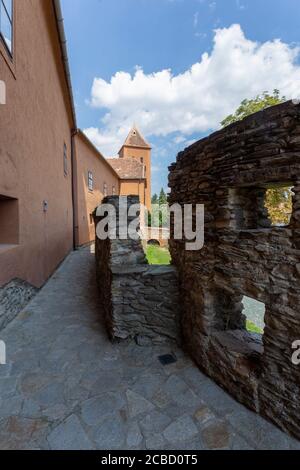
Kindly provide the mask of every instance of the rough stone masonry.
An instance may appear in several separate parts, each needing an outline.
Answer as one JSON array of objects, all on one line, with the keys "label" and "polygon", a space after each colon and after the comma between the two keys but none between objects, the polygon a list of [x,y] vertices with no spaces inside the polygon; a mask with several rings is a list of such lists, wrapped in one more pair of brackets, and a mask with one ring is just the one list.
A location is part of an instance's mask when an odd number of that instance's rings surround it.
[{"label": "rough stone masonry", "polygon": [[[170,167],[169,185],[171,189],[170,203],[205,204],[205,246],[201,251],[185,252],[185,241],[170,240],[170,244],[173,261],[179,272],[182,311],[181,324],[184,345],[199,366],[204,371],[241,402],[275,423],[284,430],[300,437],[300,367],[292,363],[292,343],[300,338],[300,105],[292,102],[287,102],[258,113],[213,134],[189,147],[178,155],[176,163]],[[272,227],[264,205],[265,190],[279,185],[293,187],[293,211],[290,223],[287,227]],[[242,301],[244,295],[265,303],[265,329],[262,337],[249,333],[246,329]]]},{"label": "rough stone masonry", "polygon": [[[179,297],[178,280],[175,266],[149,266],[146,260],[141,240],[124,239],[109,240],[111,239],[101,240],[96,235],[96,256],[97,278],[100,296],[100,301],[106,325],[110,338],[114,340],[122,340],[134,338],[140,346],[170,340],[179,341]],[[128,201],[127,212],[133,204],[139,204],[139,198],[135,196],[124,197],[110,196],[103,199],[103,204],[111,204],[116,208],[117,218],[117,234],[119,234],[120,222],[119,218],[120,206]],[[101,218],[95,216],[96,228]],[[128,217],[129,225],[135,217]]]}]

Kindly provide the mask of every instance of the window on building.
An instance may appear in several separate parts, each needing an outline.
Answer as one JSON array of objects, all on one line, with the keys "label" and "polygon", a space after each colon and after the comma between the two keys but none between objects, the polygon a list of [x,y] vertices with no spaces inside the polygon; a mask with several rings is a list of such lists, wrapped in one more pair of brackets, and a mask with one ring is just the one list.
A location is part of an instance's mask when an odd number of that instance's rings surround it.
[{"label": "window on building", "polygon": [[113,184],[112,191],[112,195],[116,195],[116,189],[114,185]]},{"label": "window on building", "polygon": [[105,198],[108,194],[107,188],[107,184],[105,182],[103,186],[103,192]]},{"label": "window on building", "polygon": [[68,145],[64,144],[64,151],[63,155],[64,163],[64,175],[67,176],[68,172],[68,165],[67,150],[67,146]]},{"label": "window on building", "polygon": [[0,0],[0,32],[1,38],[9,52],[12,56],[13,47],[12,49],[13,43],[13,0]]},{"label": "window on building", "polygon": [[89,171],[88,174],[88,189],[91,191],[93,191],[93,175],[91,171]]}]

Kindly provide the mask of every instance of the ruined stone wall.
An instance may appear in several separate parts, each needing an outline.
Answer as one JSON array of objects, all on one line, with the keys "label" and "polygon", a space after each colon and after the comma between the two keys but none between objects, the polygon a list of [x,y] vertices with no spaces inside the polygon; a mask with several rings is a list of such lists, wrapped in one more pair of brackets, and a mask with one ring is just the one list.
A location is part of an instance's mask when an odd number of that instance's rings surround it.
[{"label": "ruined stone wall", "polygon": [[[181,319],[184,345],[201,368],[240,401],[252,409],[278,424],[281,428],[300,437],[300,367],[292,364],[292,343],[300,338],[300,105],[288,102],[258,113],[226,128],[194,144],[178,155],[176,163],[170,167],[169,185],[171,189],[170,203],[196,203],[205,205],[205,245],[201,251],[187,252],[183,241],[170,240],[170,245],[173,261],[179,272],[183,313]],[[271,227],[263,203],[266,189],[277,184],[294,186],[293,213],[288,227]],[[264,334],[262,338],[246,331],[242,300],[244,295],[265,303],[266,309]]]},{"label": "ruined stone wall", "polygon": [[[100,296],[100,306],[110,338],[116,340],[134,339],[141,345],[169,340],[179,341],[178,307],[179,303],[179,294],[177,273],[175,266],[149,266],[146,260],[141,240],[122,240],[118,238],[114,240],[101,240],[96,237],[96,257],[97,279]],[[118,215],[120,205],[124,203],[126,198],[115,196],[104,198],[103,204],[113,204],[117,209]],[[138,197],[128,196],[128,207],[139,202]],[[96,226],[102,218],[95,217]],[[117,226],[117,231],[121,225],[118,219]],[[132,222],[133,218],[128,217],[128,223]]]}]

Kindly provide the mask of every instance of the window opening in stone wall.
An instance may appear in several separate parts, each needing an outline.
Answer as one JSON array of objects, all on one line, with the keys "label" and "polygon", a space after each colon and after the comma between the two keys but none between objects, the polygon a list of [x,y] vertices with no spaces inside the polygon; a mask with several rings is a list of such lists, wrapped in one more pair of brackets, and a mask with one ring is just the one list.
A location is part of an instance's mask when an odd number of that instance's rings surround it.
[{"label": "window opening in stone wall", "polygon": [[261,302],[246,296],[244,296],[242,300],[243,308],[244,306],[243,314],[246,318],[246,328],[248,332],[252,333],[263,334],[265,326],[265,303]]},{"label": "window opening in stone wall", "polygon": [[269,221],[270,219],[271,226],[280,227],[288,226],[291,220],[293,205],[293,186],[277,186],[271,187],[266,189],[265,196],[265,200],[264,204],[267,210]]},{"label": "window opening in stone wall", "polygon": [[17,199],[7,197],[3,195],[0,195],[0,248],[11,245],[15,245],[19,243],[19,205]]},{"label": "window opening in stone wall", "polygon": [[246,230],[265,229],[273,227],[283,227],[289,225],[292,214],[292,185],[283,184],[276,184],[276,185],[264,187],[247,187],[233,188],[229,190],[229,195],[228,206],[230,213],[229,226],[235,230]]}]

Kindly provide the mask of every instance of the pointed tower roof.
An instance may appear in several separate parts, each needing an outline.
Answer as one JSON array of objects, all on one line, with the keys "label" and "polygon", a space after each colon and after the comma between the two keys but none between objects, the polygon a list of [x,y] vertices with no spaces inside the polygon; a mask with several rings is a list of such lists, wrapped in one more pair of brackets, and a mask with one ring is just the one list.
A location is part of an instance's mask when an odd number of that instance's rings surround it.
[{"label": "pointed tower roof", "polygon": [[151,149],[151,147],[149,144],[142,135],[135,125],[134,125],[130,131],[122,147],[127,146],[144,148]]}]

